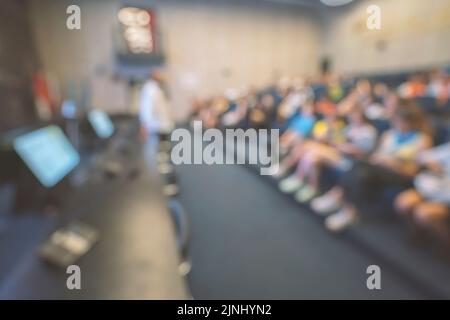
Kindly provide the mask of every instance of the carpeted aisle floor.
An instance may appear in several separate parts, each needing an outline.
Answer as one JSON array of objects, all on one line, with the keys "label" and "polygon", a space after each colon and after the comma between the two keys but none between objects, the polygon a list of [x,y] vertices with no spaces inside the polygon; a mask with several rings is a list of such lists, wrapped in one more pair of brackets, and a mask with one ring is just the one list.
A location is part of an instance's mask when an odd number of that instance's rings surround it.
[{"label": "carpeted aisle floor", "polygon": [[[341,238],[328,233],[317,219],[308,210],[303,210],[277,192],[260,178],[241,166],[226,166],[188,165],[177,167],[179,175],[181,192],[180,199],[190,217],[191,231],[191,254],[193,266],[189,281],[193,297],[197,299],[312,299],[316,298],[339,299],[353,298],[358,299],[403,299],[426,298],[423,294],[390,271],[388,266],[382,265]],[[366,268],[373,264],[379,264],[382,272],[382,291],[369,291],[366,286]]]}]

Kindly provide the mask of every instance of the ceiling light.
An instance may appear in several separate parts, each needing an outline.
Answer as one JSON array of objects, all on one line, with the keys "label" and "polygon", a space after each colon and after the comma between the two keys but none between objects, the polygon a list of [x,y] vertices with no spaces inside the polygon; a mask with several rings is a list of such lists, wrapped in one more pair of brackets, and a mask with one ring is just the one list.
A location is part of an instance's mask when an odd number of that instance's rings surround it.
[{"label": "ceiling light", "polygon": [[340,6],[348,4],[354,1],[352,0],[319,0],[324,4],[330,6]]}]

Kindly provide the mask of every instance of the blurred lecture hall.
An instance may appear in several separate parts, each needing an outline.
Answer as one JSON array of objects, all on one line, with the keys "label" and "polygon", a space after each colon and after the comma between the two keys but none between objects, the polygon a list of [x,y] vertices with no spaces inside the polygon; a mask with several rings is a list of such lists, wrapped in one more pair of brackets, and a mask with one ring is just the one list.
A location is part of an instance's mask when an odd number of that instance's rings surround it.
[{"label": "blurred lecture hall", "polygon": [[[270,315],[276,311],[268,300],[450,300],[450,0],[0,0],[0,300],[170,300],[178,303],[172,314],[201,318],[217,316]],[[222,303],[222,308],[190,306],[201,301],[242,301]]]}]

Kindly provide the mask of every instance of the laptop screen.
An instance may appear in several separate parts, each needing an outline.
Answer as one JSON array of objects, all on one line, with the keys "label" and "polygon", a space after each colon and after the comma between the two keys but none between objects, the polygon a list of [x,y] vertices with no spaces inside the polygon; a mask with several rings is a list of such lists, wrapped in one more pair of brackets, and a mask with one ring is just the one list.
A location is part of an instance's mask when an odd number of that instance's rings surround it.
[{"label": "laptop screen", "polygon": [[28,133],[19,137],[14,140],[13,145],[14,149],[43,186],[48,187],[53,187],[77,166],[80,161],[80,157],[78,153],[71,144],[62,131],[58,126],[53,125]]},{"label": "laptop screen", "polygon": [[89,112],[88,117],[90,123],[98,137],[103,138],[109,138],[114,132],[114,126],[108,115],[104,112],[99,110],[93,110]]}]

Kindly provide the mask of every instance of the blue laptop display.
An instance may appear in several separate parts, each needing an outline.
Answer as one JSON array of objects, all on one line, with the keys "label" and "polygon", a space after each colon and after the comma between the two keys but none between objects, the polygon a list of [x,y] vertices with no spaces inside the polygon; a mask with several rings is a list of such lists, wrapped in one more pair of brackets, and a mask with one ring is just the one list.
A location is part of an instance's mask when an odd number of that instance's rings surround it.
[{"label": "blue laptop display", "polygon": [[61,129],[58,126],[52,125],[47,127],[28,133],[19,137],[14,140],[13,145],[14,149],[43,186],[48,187],[53,187],[77,166],[80,161],[80,156],[66,137]]},{"label": "blue laptop display", "polygon": [[98,137],[103,138],[109,138],[114,132],[114,126],[108,115],[104,112],[99,110],[91,110],[88,115],[88,119],[90,123]]}]

